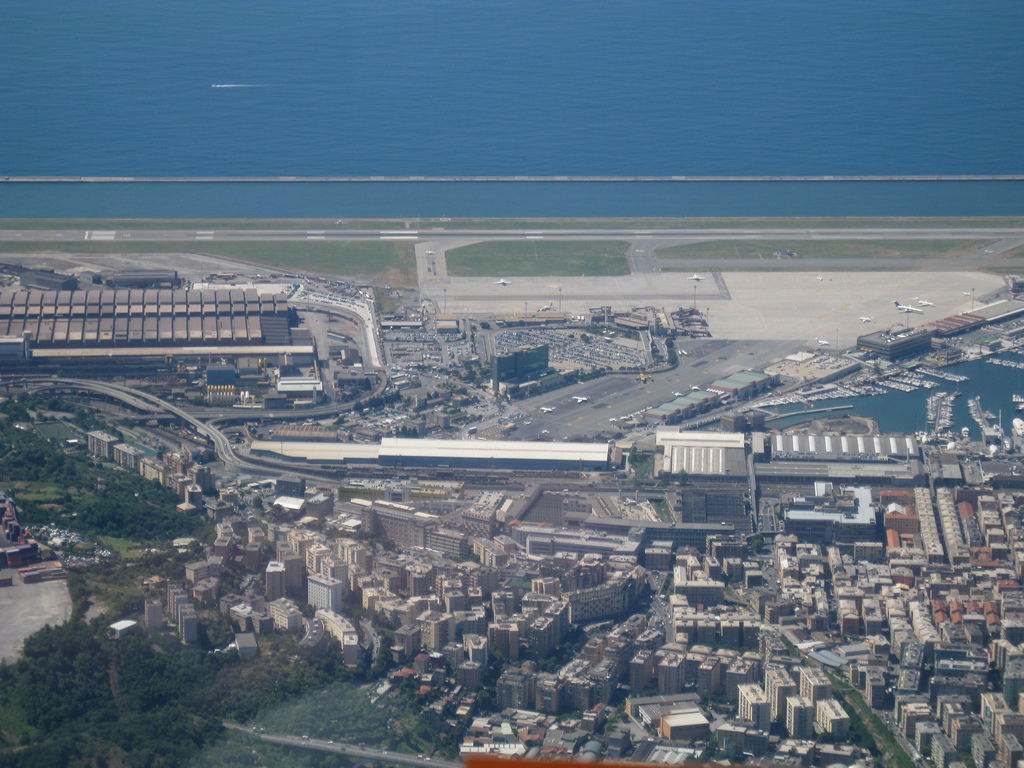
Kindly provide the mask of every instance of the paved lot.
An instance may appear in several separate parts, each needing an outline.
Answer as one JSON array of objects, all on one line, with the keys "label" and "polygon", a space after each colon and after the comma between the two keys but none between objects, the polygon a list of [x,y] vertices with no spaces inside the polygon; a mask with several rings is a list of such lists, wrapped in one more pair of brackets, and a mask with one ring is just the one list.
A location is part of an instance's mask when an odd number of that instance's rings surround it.
[{"label": "paved lot", "polygon": [[[935,305],[923,307],[924,313],[910,315],[910,325],[917,325],[972,309],[972,298],[963,294],[974,289],[976,301],[1005,285],[1000,277],[982,273],[930,272],[807,272],[785,273],[724,273],[732,300],[709,305],[712,336],[726,338],[806,340],[813,347],[820,338],[835,347],[837,340],[840,347],[852,346],[860,334],[906,323],[907,316],[897,310],[893,301],[915,305],[923,298]],[[860,317],[871,317],[871,322],[861,322]]]},{"label": "paved lot", "polygon": [[61,581],[25,585],[21,583],[16,571],[0,571],[0,576],[13,576],[14,586],[0,588],[0,660],[10,663],[20,657],[25,639],[46,625],[58,625],[67,620],[71,613],[71,599],[65,582]]},{"label": "paved lot", "polygon": [[[680,357],[680,365],[674,370],[654,375],[648,382],[638,382],[635,375],[611,375],[565,389],[557,390],[517,403],[517,407],[529,415],[518,422],[512,437],[523,439],[540,436],[546,429],[551,439],[590,436],[603,431],[622,429],[617,424],[621,417],[673,400],[676,392],[687,394],[693,386],[703,386],[714,380],[746,368],[760,369],[772,361],[803,348],[799,343],[788,341],[755,341],[710,339],[706,340],[681,340],[677,346],[689,353]],[[588,401],[578,404],[572,396],[589,397]],[[554,408],[545,413],[541,408]]]},{"label": "paved lot", "polygon": [[[446,298],[449,313],[470,315],[531,313],[552,302],[557,310],[560,290],[562,311],[581,315],[594,306],[609,305],[616,309],[653,305],[671,309],[695,304],[709,313],[711,331],[714,338],[737,340],[795,340],[817,347],[819,338],[839,347],[851,346],[859,334],[905,323],[906,317],[895,309],[894,301],[917,305],[919,298],[934,303],[910,318],[913,325],[971,309],[972,298],[963,294],[974,289],[976,300],[1004,286],[1000,276],[974,272],[864,272],[744,272],[702,273],[705,279],[695,284],[686,273],[646,273],[604,278],[513,278],[504,286],[489,278],[449,278]],[[441,283],[426,280],[421,287],[426,298],[442,299]],[[872,322],[862,323],[860,317],[870,317]]]}]

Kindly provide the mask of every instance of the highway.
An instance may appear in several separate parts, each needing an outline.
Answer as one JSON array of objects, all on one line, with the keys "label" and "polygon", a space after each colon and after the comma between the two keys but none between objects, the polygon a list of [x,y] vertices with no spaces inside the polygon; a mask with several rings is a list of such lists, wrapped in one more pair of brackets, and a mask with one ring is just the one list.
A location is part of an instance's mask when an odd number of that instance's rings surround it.
[{"label": "highway", "polygon": [[261,741],[345,755],[370,761],[395,765],[410,766],[414,768],[462,768],[462,763],[438,758],[431,758],[386,751],[354,745],[339,743],[321,739],[307,738],[285,734],[268,733],[225,721],[223,727],[250,734]]},{"label": "highway", "polygon": [[[89,391],[119,400],[141,410],[152,410],[154,406],[174,415],[194,427],[199,434],[209,439],[219,460],[235,469],[258,474],[286,470],[319,480],[334,482],[333,479],[309,474],[299,467],[271,462],[255,461],[238,456],[234,451],[229,439],[218,429],[183,410],[153,395],[119,385],[89,380],[40,377],[26,377],[30,385],[35,390],[68,388]],[[291,413],[290,418],[298,414]]]}]

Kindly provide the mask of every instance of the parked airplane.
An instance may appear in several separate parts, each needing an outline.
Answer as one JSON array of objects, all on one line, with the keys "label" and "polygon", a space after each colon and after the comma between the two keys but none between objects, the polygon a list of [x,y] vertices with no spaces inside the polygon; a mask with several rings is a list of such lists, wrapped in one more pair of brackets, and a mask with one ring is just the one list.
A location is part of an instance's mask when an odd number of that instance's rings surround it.
[{"label": "parked airplane", "polygon": [[541,312],[545,312],[552,311],[553,309],[553,304],[548,304],[543,306],[538,310]]},{"label": "parked airplane", "polygon": [[826,340],[821,339],[817,339],[817,343],[821,346],[830,346],[829,342]]},{"label": "parked airplane", "polygon": [[677,352],[682,355],[684,356],[688,356],[688,352],[684,350],[680,349],[678,349]]},{"label": "parked airplane", "polygon": [[861,317],[859,318],[862,323],[869,323],[873,321],[873,317]]},{"label": "parked airplane", "polygon": [[973,295],[972,294],[972,292],[970,291],[962,291],[962,295],[967,296]]},{"label": "parked airplane", "polygon": [[691,385],[691,390],[696,391],[700,391],[701,388],[699,386],[695,385]]},{"label": "parked airplane", "polygon": [[510,284],[511,283],[503,278],[495,282],[494,284],[499,285],[506,286]]},{"label": "parked airplane", "polygon": [[925,299],[917,298],[918,305],[924,307],[931,306],[935,304]]},{"label": "parked airplane", "polygon": [[695,273],[688,278],[688,279],[694,281],[699,282],[703,280],[704,278],[700,275]]},{"label": "parked airplane", "polygon": [[590,398],[586,396],[574,396],[571,398],[577,402],[577,403],[581,403],[589,401]]},{"label": "parked airplane", "polygon": [[900,304],[898,301],[893,301],[898,311],[906,313],[916,313],[923,314],[923,309],[907,305]]},{"label": "parked airplane", "polygon": [[540,410],[545,413],[555,412],[555,407],[541,407]]}]

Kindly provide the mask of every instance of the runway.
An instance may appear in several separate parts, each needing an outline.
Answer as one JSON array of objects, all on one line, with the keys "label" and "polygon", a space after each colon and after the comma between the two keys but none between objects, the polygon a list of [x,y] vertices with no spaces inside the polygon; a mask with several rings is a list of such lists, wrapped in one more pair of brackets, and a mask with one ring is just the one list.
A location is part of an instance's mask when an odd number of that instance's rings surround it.
[{"label": "runway", "polygon": [[72,228],[62,229],[0,229],[0,241],[35,242],[118,241],[134,240],[148,242],[346,240],[407,240],[421,242],[441,239],[465,245],[466,241],[543,239],[572,240],[623,239],[630,240],[659,240],[659,247],[701,241],[751,239],[788,240],[953,240],[1024,238],[1024,227],[856,228],[786,228],[644,229],[639,228],[579,229],[544,228],[516,229],[467,229],[439,227],[428,229],[333,229],[325,227],[316,229],[133,229],[96,230]]}]

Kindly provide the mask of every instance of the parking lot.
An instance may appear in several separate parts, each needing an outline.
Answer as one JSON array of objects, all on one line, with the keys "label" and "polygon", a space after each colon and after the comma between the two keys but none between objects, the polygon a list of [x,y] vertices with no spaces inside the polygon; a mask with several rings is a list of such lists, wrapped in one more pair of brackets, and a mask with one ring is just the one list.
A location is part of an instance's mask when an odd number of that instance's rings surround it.
[{"label": "parking lot", "polygon": [[62,581],[45,582],[33,584],[22,584],[15,570],[1,570],[0,577],[13,576],[13,587],[0,587],[0,616],[4,617],[0,624],[0,661],[10,663],[19,658],[26,638],[46,625],[58,625],[67,620],[71,613],[71,601],[66,582]]}]

